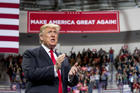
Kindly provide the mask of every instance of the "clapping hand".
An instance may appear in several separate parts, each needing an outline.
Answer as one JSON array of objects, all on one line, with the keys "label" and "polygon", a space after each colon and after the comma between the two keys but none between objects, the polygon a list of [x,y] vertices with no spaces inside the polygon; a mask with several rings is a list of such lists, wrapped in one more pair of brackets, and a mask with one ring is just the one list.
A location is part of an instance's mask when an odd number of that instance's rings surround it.
[{"label": "clapping hand", "polygon": [[58,56],[56,60],[56,65],[55,63],[56,70],[60,69],[61,67],[61,65],[65,58],[65,54],[62,54]]}]

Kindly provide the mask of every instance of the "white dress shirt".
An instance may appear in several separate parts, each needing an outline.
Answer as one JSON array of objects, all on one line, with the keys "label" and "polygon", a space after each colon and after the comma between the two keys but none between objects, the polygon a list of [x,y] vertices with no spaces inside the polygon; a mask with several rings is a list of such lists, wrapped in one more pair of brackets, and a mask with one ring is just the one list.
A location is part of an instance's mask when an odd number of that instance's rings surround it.
[{"label": "white dress shirt", "polygon": [[[51,59],[51,56],[50,49],[43,44],[40,45],[45,49],[45,50],[50,57]],[[54,73],[55,77],[58,77],[58,75],[55,67],[54,69]],[[53,51],[53,54],[56,60],[57,56]],[[60,72],[61,72],[61,71],[60,70]]]},{"label": "white dress shirt", "polygon": [[[43,44],[40,45],[43,47],[50,57],[51,59],[51,56],[50,49]],[[58,76],[55,66],[54,68],[54,73],[55,77],[59,77]],[[69,81],[73,80],[73,76],[70,80],[69,74],[68,77],[68,81]],[[53,54],[56,60],[57,56],[53,51]],[[61,69],[60,72],[61,74]]]}]

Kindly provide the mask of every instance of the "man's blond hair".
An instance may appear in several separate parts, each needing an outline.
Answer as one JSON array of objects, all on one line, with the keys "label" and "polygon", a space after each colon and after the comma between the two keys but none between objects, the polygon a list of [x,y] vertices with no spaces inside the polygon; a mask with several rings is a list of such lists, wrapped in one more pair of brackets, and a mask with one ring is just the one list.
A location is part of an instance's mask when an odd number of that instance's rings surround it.
[{"label": "man's blond hair", "polygon": [[40,33],[42,33],[46,28],[50,27],[51,28],[55,28],[57,32],[58,31],[60,30],[60,26],[56,24],[45,24],[41,26],[40,29]]}]

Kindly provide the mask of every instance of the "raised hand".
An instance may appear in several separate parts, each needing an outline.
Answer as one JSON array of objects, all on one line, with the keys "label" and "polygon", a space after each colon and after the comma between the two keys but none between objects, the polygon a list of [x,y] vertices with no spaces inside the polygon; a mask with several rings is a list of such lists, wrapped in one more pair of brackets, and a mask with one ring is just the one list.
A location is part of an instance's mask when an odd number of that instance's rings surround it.
[{"label": "raised hand", "polygon": [[80,66],[78,66],[78,62],[77,62],[73,65],[75,66],[72,66],[69,72],[69,76],[71,76],[76,75],[76,74],[80,68]]}]

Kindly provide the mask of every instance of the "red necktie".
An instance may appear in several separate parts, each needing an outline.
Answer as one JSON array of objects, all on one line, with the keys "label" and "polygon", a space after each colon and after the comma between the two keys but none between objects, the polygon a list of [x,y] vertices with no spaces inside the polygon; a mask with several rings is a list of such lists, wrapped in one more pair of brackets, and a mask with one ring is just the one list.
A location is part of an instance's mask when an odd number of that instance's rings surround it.
[{"label": "red necktie", "polygon": [[[59,80],[59,92],[57,93],[62,93],[62,83],[60,71],[58,70],[57,72]],[[52,49],[50,50],[51,56],[51,57],[53,64],[56,64],[56,62],[55,58],[53,54],[53,50]]]}]

